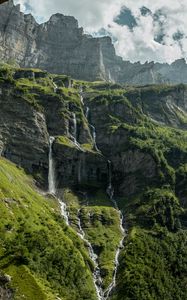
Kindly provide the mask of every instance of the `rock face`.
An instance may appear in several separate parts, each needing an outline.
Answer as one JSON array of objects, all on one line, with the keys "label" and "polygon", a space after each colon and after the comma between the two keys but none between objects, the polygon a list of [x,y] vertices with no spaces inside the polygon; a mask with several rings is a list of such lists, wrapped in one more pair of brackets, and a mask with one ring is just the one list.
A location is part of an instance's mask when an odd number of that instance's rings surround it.
[{"label": "rock face", "polygon": [[[14,78],[20,78],[15,81],[30,80],[33,84],[33,79],[39,82],[42,80],[52,83],[48,92],[46,93],[33,87],[27,92],[17,87],[12,83],[2,82],[0,85],[0,104],[1,108],[0,115],[0,154],[28,171],[34,175],[38,182],[47,188],[48,163],[49,141],[49,136],[57,137],[54,146],[54,158],[56,162],[56,170],[57,178],[60,178],[58,183],[59,189],[71,185],[75,185],[80,183],[87,184],[95,182],[95,184],[102,184],[103,180],[106,182],[107,174],[107,160],[98,152],[92,150],[93,139],[86,119],[85,118],[81,104],[79,93],[73,94],[70,91],[70,96],[64,95],[62,91],[54,93],[53,81],[43,72],[36,73],[31,70],[25,71],[21,70],[14,73]],[[37,99],[32,99],[33,92]],[[89,145],[90,150],[85,147]],[[71,100],[71,96],[75,97]]]},{"label": "rock face", "polygon": [[75,18],[58,14],[53,15],[48,22],[39,25],[30,14],[26,15],[20,12],[20,5],[13,5],[13,0],[8,0],[10,1],[0,6],[0,59],[4,61],[14,61],[23,67],[36,67],[47,70],[52,73],[71,75],[74,78],[92,81],[97,80],[104,80],[130,84],[140,85],[156,83],[187,83],[187,65],[185,60],[179,60],[170,65],[167,64],[151,63],[140,64],[139,62],[133,64],[127,61],[123,61],[121,57],[116,56],[115,50],[110,37],[94,38],[83,33],[83,29],[78,27],[78,23]]},{"label": "rock face", "polygon": [[[166,162],[167,158],[172,166],[177,166],[187,159],[186,150],[179,140],[179,145],[175,141],[178,135],[184,142],[186,137],[182,135],[182,131],[176,135],[175,130],[187,130],[187,90],[184,85],[172,86],[151,86],[139,88],[120,89],[117,85],[105,84],[105,90],[97,82],[93,88],[87,83],[83,83],[83,103],[81,100],[79,83],[74,82],[74,88],[66,88],[67,78],[56,75],[55,77],[44,71],[29,69],[6,69],[0,69],[0,154],[33,174],[39,184],[47,188],[49,142],[49,136],[55,137],[53,149],[57,182],[59,191],[65,187],[74,186],[82,187],[87,186],[96,186],[106,190],[109,183],[109,176],[108,161],[111,161],[112,182],[118,195],[127,196],[139,193],[144,185],[152,184],[161,177],[168,177],[167,181],[172,181],[172,171]],[[54,82],[59,84],[54,88]],[[166,145],[162,143],[166,140]]]},{"label": "rock face", "polygon": [[[0,40],[1,44],[0,51],[0,56],[2,60],[14,60],[22,66],[33,67],[38,67],[42,69],[45,69],[53,73],[62,73],[70,75],[75,78],[79,78],[87,80],[93,80],[101,78],[105,79],[109,79],[109,71],[104,62],[112,57],[115,59],[115,51],[110,39],[111,38],[93,38],[84,34],[83,33],[83,29],[78,27],[78,22],[74,17],[70,17],[59,14],[53,15],[48,22],[40,25],[36,23],[32,15],[25,15],[20,12],[20,5],[15,6],[11,0],[6,4],[2,5],[0,8]],[[104,51],[107,50],[108,54],[104,59]]]},{"label": "rock face", "polygon": [[[45,117],[43,114],[32,109],[29,103],[23,100],[23,98],[18,95],[15,95],[14,90],[9,88],[8,86],[4,86],[1,90],[3,94],[0,96],[1,110],[0,114],[1,116],[0,128],[1,140],[1,151],[2,155],[13,161],[17,164],[21,166],[27,166],[28,171],[34,171],[35,167],[36,169],[40,166],[43,167],[47,166],[47,157],[46,152],[48,148],[48,135],[46,126]],[[21,152],[24,147],[24,154]]]},{"label": "rock face", "polygon": [[9,284],[11,280],[10,276],[6,275],[6,274],[4,275],[0,274],[0,299],[7,300],[12,300],[13,298],[13,290],[7,285]]}]

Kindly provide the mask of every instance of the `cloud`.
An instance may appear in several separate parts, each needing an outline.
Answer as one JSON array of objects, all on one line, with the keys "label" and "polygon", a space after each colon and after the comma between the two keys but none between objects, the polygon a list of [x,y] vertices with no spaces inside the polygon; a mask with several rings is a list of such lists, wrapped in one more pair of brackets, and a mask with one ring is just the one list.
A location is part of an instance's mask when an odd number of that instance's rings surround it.
[{"label": "cloud", "polygon": [[[146,62],[152,60],[162,62],[170,62],[182,57],[187,57],[187,7],[186,0],[159,0],[155,1],[145,0],[81,0],[39,0],[15,0],[16,3],[21,3],[22,10],[29,12],[30,10],[39,21],[46,21],[53,13],[60,12],[66,15],[72,15],[78,19],[80,25],[88,32],[103,32],[102,27],[110,35],[112,35],[115,42],[115,47],[118,55],[120,55],[126,60]],[[124,15],[124,6],[126,9]],[[114,22],[118,19],[120,22]]]},{"label": "cloud", "polygon": [[66,15],[72,15],[78,19],[80,25],[84,27],[87,30],[96,30],[110,23],[117,14],[119,14],[123,1],[124,0],[115,0],[117,1],[109,0],[78,0],[80,1],[74,0],[40,0],[41,1],[35,0],[15,0],[15,3],[20,3],[23,11],[25,11],[27,5],[32,8],[32,12],[36,18],[42,16],[45,21],[54,13],[60,12]]}]

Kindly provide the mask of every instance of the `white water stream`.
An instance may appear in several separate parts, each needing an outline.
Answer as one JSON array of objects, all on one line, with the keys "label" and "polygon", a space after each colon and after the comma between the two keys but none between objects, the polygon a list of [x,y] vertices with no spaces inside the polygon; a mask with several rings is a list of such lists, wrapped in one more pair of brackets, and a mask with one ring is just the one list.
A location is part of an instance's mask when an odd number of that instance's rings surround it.
[{"label": "white water stream", "polygon": [[56,93],[58,88],[58,87],[54,81],[53,80],[54,92],[55,93]]},{"label": "white water stream", "polygon": [[96,130],[94,126],[90,124],[89,125],[92,130],[92,136],[94,144],[94,147],[96,151],[100,151],[99,150],[96,143]]},{"label": "white water stream", "polygon": [[68,133],[70,137],[70,138],[75,145],[80,151],[85,152],[85,151],[78,142],[77,139],[77,123],[76,114],[74,113],[72,113],[73,121],[73,131],[71,135],[69,132],[69,131],[68,129]]},{"label": "white water stream", "polygon": [[82,85],[81,87],[80,85],[80,90],[79,91],[81,103],[84,105],[83,91]]},{"label": "white water stream", "polygon": [[108,173],[109,181],[107,189],[107,193],[114,205],[114,206],[119,213],[120,221],[120,227],[122,235],[122,238],[119,244],[118,248],[116,252],[114,265],[115,265],[113,276],[113,279],[111,283],[107,289],[106,290],[104,294],[105,295],[104,299],[108,299],[109,297],[112,293],[116,286],[116,281],[117,273],[119,265],[119,259],[120,253],[123,248],[123,244],[125,236],[125,230],[123,226],[123,215],[119,209],[117,203],[113,197],[114,195],[114,190],[112,184],[112,176],[111,161],[108,161]]},{"label": "white water stream", "polygon": [[[93,139],[94,147],[96,151],[100,151],[99,150],[96,143],[96,130],[94,126],[88,122],[89,126],[91,129],[91,134]],[[80,86],[80,90],[79,95],[80,93],[80,99],[83,106],[84,106],[84,103],[83,90],[82,86]],[[85,116],[88,121],[88,119],[90,110],[88,106],[86,107]]]},{"label": "white water stream", "polygon": [[56,196],[56,188],[55,171],[55,167],[53,157],[53,149],[52,151],[53,144],[55,140],[55,138],[54,137],[50,137],[49,140],[49,162],[48,179],[48,185],[49,193],[56,197],[59,202],[61,210],[61,214],[63,217],[67,225],[69,225],[69,221],[68,218],[69,216],[67,211],[67,207],[65,203],[60,199]]}]

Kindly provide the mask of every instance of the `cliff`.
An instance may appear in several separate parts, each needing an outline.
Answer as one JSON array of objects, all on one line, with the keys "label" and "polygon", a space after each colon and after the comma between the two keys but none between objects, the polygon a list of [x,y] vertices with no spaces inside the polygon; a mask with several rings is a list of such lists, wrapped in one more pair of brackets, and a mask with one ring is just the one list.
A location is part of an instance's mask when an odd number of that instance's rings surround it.
[{"label": "cliff", "polygon": [[159,83],[187,83],[187,66],[185,60],[179,60],[170,65],[166,64],[153,63],[153,62],[144,64],[136,63],[131,63],[127,61],[123,61],[121,57],[117,56],[110,37],[94,38],[83,33],[83,29],[78,27],[78,21],[73,17],[57,14],[53,15],[46,23],[38,24],[31,14],[26,15],[20,12],[20,5],[13,5],[13,0],[9,0],[9,2],[5,3],[0,6],[0,59],[5,62],[16,62],[22,67],[31,67],[44,69],[52,73],[69,75],[76,79],[89,80],[89,81],[102,80],[119,82],[128,84],[141,85]]},{"label": "cliff", "polygon": [[78,21],[73,17],[65,16],[61,14],[57,14],[52,16],[49,21],[41,25],[37,24],[32,15],[25,15],[20,12],[20,5],[15,6],[11,0],[6,4],[2,5],[0,8],[0,41],[1,45],[0,52],[0,58],[3,60],[13,60],[22,66],[27,67],[39,67],[54,73],[61,73],[68,74],[75,78],[79,78],[87,80],[94,80],[99,78],[108,79],[109,71],[107,71],[103,61],[104,51],[108,46],[109,59],[114,58],[115,61],[115,52],[112,44],[110,38],[93,38],[84,34],[83,33],[83,29],[78,27]]}]

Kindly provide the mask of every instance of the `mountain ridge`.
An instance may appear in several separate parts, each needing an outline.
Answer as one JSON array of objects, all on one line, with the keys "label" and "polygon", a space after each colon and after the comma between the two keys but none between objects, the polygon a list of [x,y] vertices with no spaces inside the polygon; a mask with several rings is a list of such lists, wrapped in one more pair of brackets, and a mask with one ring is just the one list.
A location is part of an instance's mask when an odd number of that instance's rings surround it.
[{"label": "mountain ridge", "polygon": [[66,74],[76,79],[89,80],[89,81],[102,80],[127,84],[138,85],[162,83],[168,83],[172,84],[183,83],[187,83],[187,65],[184,59],[178,60],[170,65],[151,62],[143,64],[139,62],[133,63],[124,60],[116,54],[114,46],[110,37],[105,37],[95,38],[89,35],[83,33],[83,28],[78,27],[78,22],[74,17],[62,15],[58,13],[53,15],[46,23],[38,24],[32,15],[20,12],[20,5],[14,5],[13,0],[8,0],[10,1],[0,6],[0,57],[2,61],[12,60],[17,63],[22,67],[31,67],[45,69],[51,73]]}]

